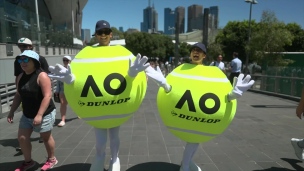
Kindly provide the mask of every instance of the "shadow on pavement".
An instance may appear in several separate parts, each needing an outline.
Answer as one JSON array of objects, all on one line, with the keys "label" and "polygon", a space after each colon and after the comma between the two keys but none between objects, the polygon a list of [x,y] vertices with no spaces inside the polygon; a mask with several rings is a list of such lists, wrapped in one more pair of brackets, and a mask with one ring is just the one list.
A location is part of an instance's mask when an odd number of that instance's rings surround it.
[{"label": "shadow on pavement", "polygon": [[50,170],[52,171],[89,171],[90,169],[91,164],[77,163],[73,163],[75,164],[60,165],[62,166],[55,167]]},{"label": "shadow on pavement", "polygon": [[[15,139],[6,139],[0,140],[0,145],[5,146],[3,147],[7,147],[11,146],[9,147],[15,147],[13,148],[19,147],[19,143],[17,139],[17,135]],[[39,137],[35,138],[31,138],[31,141],[38,141],[39,139]]]},{"label": "shadow on pavement", "polygon": [[[78,117],[74,117],[76,118],[65,119],[65,123],[69,122],[76,119],[80,119]],[[61,122],[61,119],[56,119],[54,123],[55,127],[56,126]]]},{"label": "shadow on pavement", "polygon": [[135,165],[126,170],[127,171],[179,171],[180,167],[180,166],[175,164],[162,162],[146,162],[148,163],[144,163],[136,165]]},{"label": "shadow on pavement", "polygon": [[294,105],[251,105],[252,107],[259,108],[294,108],[294,109],[298,106]]},{"label": "shadow on pavement", "polygon": [[[14,170],[19,166],[21,165],[23,161],[16,161],[14,162],[10,162],[0,163],[0,170],[3,171],[9,171]],[[36,162],[36,165],[32,168],[28,170],[35,170],[39,169],[40,171],[39,167],[41,167],[41,165]]]},{"label": "shadow on pavement", "polygon": [[290,164],[294,169],[290,170],[291,169],[284,168],[272,167],[267,169],[257,170],[253,170],[256,171],[296,171],[294,170],[299,171],[304,171],[304,168],[298,165],[297,163],[301,163],[302,161],[294,159],[282,158],[280,159]]}]

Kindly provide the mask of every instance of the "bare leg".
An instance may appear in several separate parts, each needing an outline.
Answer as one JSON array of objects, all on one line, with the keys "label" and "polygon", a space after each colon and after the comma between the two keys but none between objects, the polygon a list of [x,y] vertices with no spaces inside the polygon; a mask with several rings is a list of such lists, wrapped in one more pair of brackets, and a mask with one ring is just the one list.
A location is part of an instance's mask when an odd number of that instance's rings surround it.
[{"label": "bare leg", "polygon": [[40,133],[40,135],[43,139],[44,144],[48,155],[48,158],[54,158],[55,156],[54,157],[55,146],[55,142],[52,136],[51,131],[46,132]]},{"label": "bare leg", "polygon": [[65,122],[67,107],[68,102],[67,101],[64,94],[62,93],[60,93],[59,96],[61,105],[60,106],[61,120],[61,121]]},{"label": "bare leg", "polygon": [[31,155],[32,146],[30,141],[30,137],[33,131],[34,130],[30,129],[19,128],[18,133],[18,138],[19,144],[21,148],[24,158],[25,162],[28,162],[32,160]]}]

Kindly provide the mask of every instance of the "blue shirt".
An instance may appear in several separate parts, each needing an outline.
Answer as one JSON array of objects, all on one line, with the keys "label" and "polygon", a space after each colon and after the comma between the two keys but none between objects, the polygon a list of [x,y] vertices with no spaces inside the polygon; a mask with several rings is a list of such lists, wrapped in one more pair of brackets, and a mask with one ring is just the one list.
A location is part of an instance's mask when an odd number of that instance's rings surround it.
[{"label": "blue shirt", "polygon": [[242,62],[239,58],[235,57],[237,58],[234,58],[231,62],[230,67],[231,65],[231,72],[234,73],[241,72]]}]

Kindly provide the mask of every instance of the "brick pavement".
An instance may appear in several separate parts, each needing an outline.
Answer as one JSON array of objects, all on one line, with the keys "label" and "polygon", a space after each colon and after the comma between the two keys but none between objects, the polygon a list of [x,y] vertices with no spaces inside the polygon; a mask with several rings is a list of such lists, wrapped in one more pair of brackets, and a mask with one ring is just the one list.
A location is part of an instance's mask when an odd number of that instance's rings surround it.
[{"label": "brick pavement", "polygon": [[[304,164],[296,158],[292,147],[289,140],[293,137],[303,137],[303,127],[304,123],[295,117],[295,112],[296,102],[282,99],[270,96],[247,92],[238,102],[238,107],[236,116],[232,123],[224,133],[211,141],[201,144],[194,157],[194,161],[200,166],[203,171],[279,171],[304,170]],[[120,149],[121,171],[178,171],[185,143],[172,135],[164,126],[158,114],[156,103],[157,86],[153,82],[149,81],[147,93],[145,98],[140,108],[129,121],[122,126],[120,133],[121,144]],[[55,127],[53,133],[56,143],[56,155],[59,161],[58,165],[51,170],[56,171],[88,171],[92,160],[95,154],[95,141],[93,129],[76,116],[70,109],[68,109],[67,122],[63,128]],[[11,125],[7,123],[5,118],[0,119],[0,171],[11,171],[21,162],[23,158],[21,154],[15,151],[15,147],[19,145],[16,139],[17,134],[18,122],[21,112],[15,114],[15,123]],[[32,156],[41,166],[46,158],[46,154],[43,144],[38,142],[39,136],[37,133],[33,133],[32,140],[33,151]],[[56,123],[58,123],[60,118],[59,105],[57,104],[57,110]],[[108,145],[106,163],[109,163],[110,158],[109,154],[110,150]],[[39,170],[38,166],[32,170]]]}]

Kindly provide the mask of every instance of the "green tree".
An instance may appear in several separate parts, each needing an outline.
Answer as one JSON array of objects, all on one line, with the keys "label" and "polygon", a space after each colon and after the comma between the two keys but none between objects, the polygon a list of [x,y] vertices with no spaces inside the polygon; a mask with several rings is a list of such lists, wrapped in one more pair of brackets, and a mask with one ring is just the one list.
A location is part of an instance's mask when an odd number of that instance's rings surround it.
[{"label": "green tree", "polygon": [[189,45],[185,42],[181,42],[183,43],[180,43],[179,48],[179,56],[182,57],[189,57],[190,55],[190,49]]},{"label": "green tree", "polygon": [[259,22],[259,30],[253,33],[250,43],[246,48],[253,58],[255,60],[269,66],[282,66],[286,65],[291,61],[284,60],[279,52],[284,52],[284,46],[290,46],[292,42],[293,37],[289,30],[286,28],[284,23],[279,21],[276,17],[274,12],[270,11],[263,11],[260,24]]},{"label": "green tree", "polygon": [[[232,56],[233,52],[237,52],[239,53],[239,57],[244,63],[246,59],[246,52],[245,47],[248,41],[248,34],[249,22],[247,21],[231,21],[227,23],[227,24],[218,34],[215,39],[215,43],[220,44],[222,45],[223,55],[227,58],[225,59],[229,61],[232,60]],[[257,24],[254,19],[251,22],[251,32],[254,33],[257,29]]]},{"label": "green tree", "polygon": [[300,25],[296,23],[290,23],[285,26],[285,27],[293,36],[294,38],[291,45],[287,45],[283,48],[285,48],[285,51],[292,52],[304,52],[304,29],[302,29]]},{"label": "green tree", "polygon": [[139,32],[135,32],[137,33],[128,34],[125,41],[126,41],[126,48],[127,48],[134,54],[140,53],[141,55],[149,57],[158,57],[162,58],[167,57],[168,54],[172,54],[173,45],[172,40],[169,40],[166,35],[152,34],[145,33]]},{"label": "green tree", "polygon": [[221,54],[223,55],[222,45],[218,43],[214,42],[213,42],[209,44],[207,48],[207,56],[206,60],[207,60],[209,64],[214,60],[215,60],[218,55]]},{"label": "green tree", "polygon": [[111,27],[112,33],[112,39],[115,40],[124,39],[124,33],[120,31],[115,27]]}]

